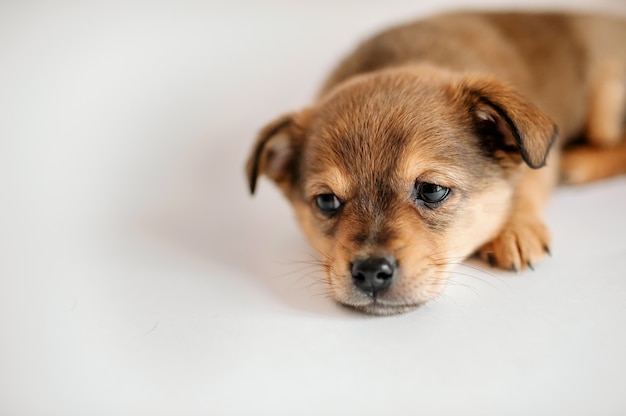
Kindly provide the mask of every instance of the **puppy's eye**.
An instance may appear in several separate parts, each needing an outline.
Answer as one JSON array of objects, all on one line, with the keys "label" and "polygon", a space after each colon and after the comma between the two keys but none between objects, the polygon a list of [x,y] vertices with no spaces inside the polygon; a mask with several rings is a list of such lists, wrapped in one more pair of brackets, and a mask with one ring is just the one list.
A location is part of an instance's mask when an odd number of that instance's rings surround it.
[{"label": "puppy's eye", "polygon": [[316,196],[315,201],[318,208],[322,214],[329,217],[337,213],[337,211],[341,208],[342,202],[333,194],[323,194]]},{"label": "puppy's eye", "polygon": [[440,204],[449,196],[450,192],[450,188],[435,184],[422,182],[418,182],[415,186],[416,192],[416,198],[421,201],[425,203],[428,207],[433,208],[437,207]]}]

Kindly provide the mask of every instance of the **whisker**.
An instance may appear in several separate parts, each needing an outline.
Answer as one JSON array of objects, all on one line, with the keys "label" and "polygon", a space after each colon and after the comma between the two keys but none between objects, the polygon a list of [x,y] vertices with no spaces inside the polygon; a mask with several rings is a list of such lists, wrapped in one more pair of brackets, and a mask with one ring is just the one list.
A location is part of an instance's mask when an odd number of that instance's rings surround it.
[{"label": "whisker", "polygon": [[276,274],[271,277],[276,278],[281,278],[289,276],[294,275],[308,271],[315,271],[310,269],[313,269],[311,268],[319,267],[319,265],[312,265],[304,267],[303,267],[293,270],[288,271],[283,273]]},{"label": "whisker", "polygon": [[468,284],[456,281],[452,279],[448,278],[447,277],[445,282],[440,282],[432,286],[436,286],[438,285],[442,286],[461,287],[469,289],[475,296],[479,297],[479,290],[476,288]]},{"label": "whisker", "polygon": [[480,281],[484,283],[493,288],[497,288],[497,287],[486,280],[476,276],[470,274],[457,271],[436,270],[435,272],[439,273],[443,273],[454,274],[469,277]]},{"label": "whisker", "polygon": [[450,265],[456,265],[466,267],[473,270],[480,272],[500,281],[505,282],[505,281],[496,275],[478,267],[470,265],[465,262],[447,262],[440,264],[435,264],[440,266],[445,264]]},{"label": "whisker", "polygon": [[394,254],[400,253],[402,251],[411,246],[409,245],[405,245],[400,247],[394,250]]}]

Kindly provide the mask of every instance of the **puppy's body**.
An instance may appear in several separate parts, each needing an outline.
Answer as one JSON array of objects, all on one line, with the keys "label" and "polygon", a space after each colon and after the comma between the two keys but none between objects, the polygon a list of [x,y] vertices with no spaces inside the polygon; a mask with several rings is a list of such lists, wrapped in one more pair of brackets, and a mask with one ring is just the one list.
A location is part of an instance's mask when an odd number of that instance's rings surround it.
[{"label": "puppy's body", "polygon": [[499,80],[512,84],[518,92],[550,116],[559,127],[561,137],[567,139],[581,132],[589,118],[590,93],[599,83],[616,81],[612,77],[623,79],[626,62],[626,25],[624,21],[605,17],[547,14],[492,13],[444,15],[389,30],[364,43],[352,54],[345,59],[329,78],[322,90],[321,97],[338,84],[356,75],[386,68],[428,63],[436,67],[460,73],[471,72],[490,75]]},{"label": "puppy's body", "polygon": [[252,192],[258,174],[265,173],[277,183],[294,206],[304,233],[323,256],[331,295],[340,302],[371,313],[398,313],[415,307],[439,294],[453,265],[476,251],[493,265],[518,271],[539,261],[549,248],[549,234],[539,214],[559,174],[560,146],[583,134],[589,144],[564,155],[562,172],[570,182],[586,182],[626,171],[626,146],[622,142],[626,89],[626,24],[620,20],[597,17],[550,14],[475,14],[445,15],[392,29],[364,43],[331,74],[314,106],[276,121],[263,130],[247,166]]}]

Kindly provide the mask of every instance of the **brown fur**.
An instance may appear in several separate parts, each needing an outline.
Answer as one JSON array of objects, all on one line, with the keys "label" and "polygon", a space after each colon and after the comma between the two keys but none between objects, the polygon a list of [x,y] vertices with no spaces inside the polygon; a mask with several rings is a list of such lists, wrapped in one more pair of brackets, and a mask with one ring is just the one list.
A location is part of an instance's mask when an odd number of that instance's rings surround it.
[{"label": "brown fur", "polygon": [[[541,220],[541,210],[559,174],[560,146],[586,132],[587,146],[564,153],[561,174],[570,182],[581,183],[626,172],[626,145],[622,144],[626,98],[626,22],[607,18],[553,14],[508,14],[468,13],[439,16],[386,31],[359,46],[329,77],[312,107],[278,119],[263,130],[248,161],[249,188],[254,192],[258,175],[265,174],[274,180],[294,206],[300,225],[313,246],[323,255],[331,295],[338,301],[369,313],[384,314],[407,311],[439,295],[454,264],[475,252],[495,266],[518,271],[533,265],[547,253],[551,236]],[[399,268],[390,286],[376,295],[357,290],[351,276],[351,265],[360,258],[392,257]],[[425,204],[414,196],[419,183],[436,184],[451,189],[448,198],[436,207]],[[334,194],[342,204],[337,214],[326,216],[316,206],[317,195]],[[560,139],[551,153],[559,129]]]}]

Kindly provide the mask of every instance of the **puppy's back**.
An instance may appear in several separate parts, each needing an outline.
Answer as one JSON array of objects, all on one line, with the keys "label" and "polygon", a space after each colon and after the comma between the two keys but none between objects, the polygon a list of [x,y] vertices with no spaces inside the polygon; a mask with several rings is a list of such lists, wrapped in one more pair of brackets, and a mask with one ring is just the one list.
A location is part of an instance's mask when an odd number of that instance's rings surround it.
[{"label": "puppy's back", "polygon": [[346,57],[329,77],[320,92],[321,98],[335,86],[353,76],[389,67],[425,63],[457,72],[474,72],[491,75],[509,83],[551,116],[563,129],[564,136],[575,134],[581,129],[585,111],[585,98],[594,70],[601,61],[613,57],[626,64],[626,24],[624,20],[598,16],[551,13],[456,13],[441,15],[389,29],[364,42],[351,54]]}]

